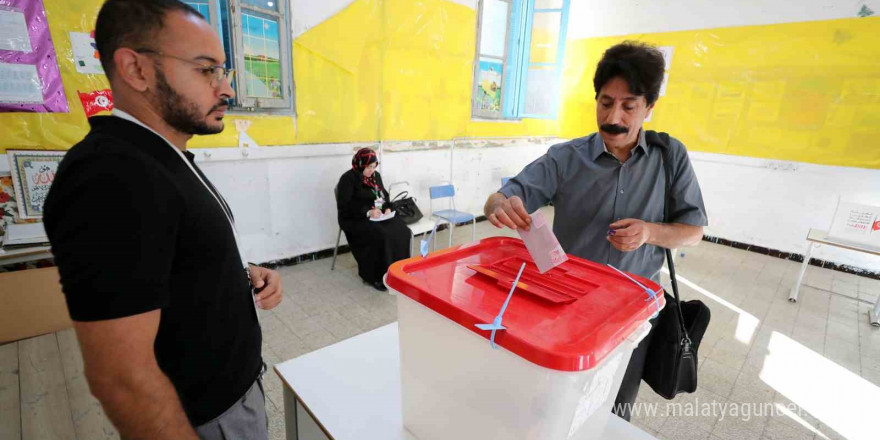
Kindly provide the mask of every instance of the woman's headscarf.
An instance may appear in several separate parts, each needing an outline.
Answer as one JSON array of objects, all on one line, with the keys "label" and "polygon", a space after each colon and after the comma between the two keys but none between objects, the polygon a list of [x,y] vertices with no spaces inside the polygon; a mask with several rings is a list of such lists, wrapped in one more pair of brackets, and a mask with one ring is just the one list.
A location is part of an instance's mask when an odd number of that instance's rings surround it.
[{"label": "woman's headscarf", "polygon": [[378,161],[375,151],[369,148],[362,148],[356,152],[352,159],[352,169],[362,174],[363,178],[363,183],[377,191],[379,190],[378,185],[375,179],[374,174],[368,177],[363,174],[364,171],[367,166]]}]

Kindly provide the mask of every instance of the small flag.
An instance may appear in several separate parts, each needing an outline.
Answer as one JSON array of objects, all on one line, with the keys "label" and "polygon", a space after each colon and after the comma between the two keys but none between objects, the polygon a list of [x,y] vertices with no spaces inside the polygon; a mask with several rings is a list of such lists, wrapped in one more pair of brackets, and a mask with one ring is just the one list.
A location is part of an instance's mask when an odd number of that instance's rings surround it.
[{"label": "small flag", "polygon": [[89,118],[98,113],[104,111],[111,111],[113,108],[113,104],[112,93],[110,89],[105,89],[86,93],[80,92],[78,91],[79,96],[87,118]]}]

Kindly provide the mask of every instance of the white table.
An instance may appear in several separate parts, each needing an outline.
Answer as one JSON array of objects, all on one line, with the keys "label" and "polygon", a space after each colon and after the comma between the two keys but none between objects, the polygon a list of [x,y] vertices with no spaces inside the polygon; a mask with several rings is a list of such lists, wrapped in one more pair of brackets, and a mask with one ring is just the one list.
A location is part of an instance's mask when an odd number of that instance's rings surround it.
[{"label": "white table", "polygon": [[[393,323],[277,365],[274,369],[284,383],[284,409],[287,440],[418,440],[402,427],[401,392],[397,323]],[[645,432],[617,417],[611,416],[603,440],[657,440]]]},{"label": "white table", "polygon": [[[798,298],[800,285],[805,272],[809,263],[814,245],[828,245],[875,255],[880,255],[880,249],[870,247],[856,243],[839,241],[828,237],[828,231],[820,230],[811,228],[807,237],[808,245],[800,271],[794,285],[791,290],[789,298],[789,302],[796,302]],[[880,326],[880,297],[869,314],[870,323],[874,326]]]}]

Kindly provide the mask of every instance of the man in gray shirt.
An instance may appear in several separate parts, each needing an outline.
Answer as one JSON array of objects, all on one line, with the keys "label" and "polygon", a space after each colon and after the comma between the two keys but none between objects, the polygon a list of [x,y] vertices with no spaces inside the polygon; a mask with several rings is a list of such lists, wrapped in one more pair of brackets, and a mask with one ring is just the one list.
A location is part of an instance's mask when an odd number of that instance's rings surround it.
[{"label": "man in gray shirt", "polygon": [[[624,42],[608,49],[598,64],[594,79],[598,132],[550,148],[547,153],[530,164],[487,200],[484,210],[486,216],[494,226],[529,229],[530,213],[552,201],[555,211],[553,229],[563,249],[568,253],[659,281],[659,273],[664,261],[665,249],[697,245],[701,239],[707,222],[701,191],[684,146],[678,140],[670,138],[668,147],[648,142],[642,124],[652,110],[658,97],[665,66],[662,54],[652,46],[631,42]],[[637,397],[650,336],[641,343],[632,356],[615,403],[615,413],[629,421],[632,404]],[[664,220],[664,204],[666,200],[666,175],[664,165],[664,148],[668,148],[672,177],[669,198],[669,218]]]}]

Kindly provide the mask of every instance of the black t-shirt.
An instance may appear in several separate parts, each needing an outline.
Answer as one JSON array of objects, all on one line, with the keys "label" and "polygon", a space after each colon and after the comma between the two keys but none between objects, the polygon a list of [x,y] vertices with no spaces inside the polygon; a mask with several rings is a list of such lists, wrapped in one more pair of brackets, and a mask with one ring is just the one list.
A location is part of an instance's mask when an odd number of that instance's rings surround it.
[{"label": "black t-shirt", "polygon": [[[61,163],[44,207],[44,220],[71,317],[78,322],[118,318],[161,309],[161,319],[154,347],[158,365],[173,383],[191,423],[197,426],[217,417],[246,392],[261,370],[261,334],[247,277],[225,209],[205,186],[165,140],[144,127],[115,116],[90,118],[91,130],[85,139],[70,149]],[[192,163],[192,153],[185,152],[186,158]]]}]

